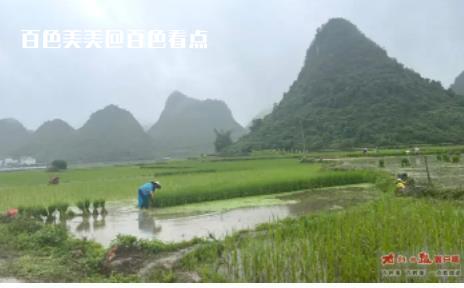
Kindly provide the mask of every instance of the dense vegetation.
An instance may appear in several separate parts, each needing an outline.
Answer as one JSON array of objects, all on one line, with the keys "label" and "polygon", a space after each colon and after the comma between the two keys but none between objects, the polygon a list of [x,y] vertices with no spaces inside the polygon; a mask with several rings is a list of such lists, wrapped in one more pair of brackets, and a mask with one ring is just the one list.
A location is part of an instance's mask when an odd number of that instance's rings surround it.
[{"label": "dense vegetation", "polygon": [[216,128],[214,131],[216,135],[216,138],[214,143],[215,149],[216,152],[219,153],[223,152],[225,149],[233,143],[233,141],[231,137],[231,132],[233,132],[229,130],[227,131],[218,131]]},{"label": "dense vegetation", "polygon": [[[58,282],[136,282],[141,281],[140,277],[134,273],[121,273],[121,271],[113,271],[111,267],[107,267],[108,259],[111,248],[105,248],[96,242],[74,238],[68,232],[65,225],[52,225],[21,217],[10,219],[0,216],[0,260],[8,259],[8,264],[0,263],[0,276],[7,275],[13,275],[23,281]],[[138,240],[134,237],[122,235],[113,240],[113,247],[117,247],[121,250],[130,250],[129,254],[140,252],[146,257],[156,257],[155,254],[191,246],[202,241],[196,238],[190,241],[175,243],[164,243],[157,241]],[[131,264],[125,266],[134,266],[134,260]],[[163,279],[151,279],[157,281],[162,281]],[[126,268],[130,271],[131,267]]]},{"label": "dense vegetation", "polygon": [[351,23],[343,19],[333,19],[319,29],[313,42],[308,50],[303,67],[297,78],[279,104],[274,107],[273,112],[261,121],[255,121],[250,129],[251,133],[242,138],[234,147],[233,151],[245,151],[274,148],[285,149],[322,149],[346,147],[389,146],[423,143],[464,143],[464,97],[444,89],[439,82],[425,79],[415,72],[404,67],[394,59],[388,57],[386,51],[365,36]]},{"label": "dense vegetation", "polygon": [[236,139],[245,133],[245,129],[238,124],[234,119],[230,110],[224,102],[217,100],[206,100],[202,101],[187,97],[181,93],[176,91],[169,96],[164,109],[158,121],[148,132],[153,137],[155,144],[155,148],[157,152],[165,155],[177,155],[188,156],[197,155],[201,153],[210,153],[214,152],[215,130],[231,131],[232,138]]},{"label": "dense vegetation", "polygon": [[[397,198],[388,193],[380,200],[339,212],[325,213],[280,221],[276,223],[262,225],[255,234],[236,234],[219,243],[206,244],[183,260],[185,265],[200,272],[205,281],[260,282],[384,282],[392,281],[409,282],[441,281],[454,282],[460,279],[455,277],[439,279],[430,271],[427,277],[404,278],[381,278],[380,256],[391,252],[404,254],[408,256],[415,256],[422,251],[428,252],[431,256],[443,254],[462,254],[462,249],[460,241],[464,229],[462,205],[450,202],[420,199]],[[423,268],[431,270],[439,268],[437,263]],[[445,263],[440,268],[454,267],[449,263]]]},{"label": "dense vegetation", "polygon": [[8,271],[0,271],[1,274],[13,274],[25,280],[33,281],[39,279],[46,282],[93,281],[101,281],[100,266],[104,258],[105,252],[102,246],[94,242],[78,240],[69,236],[65,226],[46,225],[29,219],[18,219],[13,221],[6,219],[0,219],[0,251],[0,256],[10,257],[15,254],[15,261],[5,268],[0,267]]}]

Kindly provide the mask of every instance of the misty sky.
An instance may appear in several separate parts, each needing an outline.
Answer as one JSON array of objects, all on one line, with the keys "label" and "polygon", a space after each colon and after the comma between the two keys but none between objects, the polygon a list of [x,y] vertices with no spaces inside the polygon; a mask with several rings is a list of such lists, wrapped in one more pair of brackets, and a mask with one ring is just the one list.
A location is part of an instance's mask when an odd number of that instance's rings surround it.
[{"label": "misty sky", "polygon": [[[16,118],[31,130],[47,120],[61,117],[77,129],[85,122],[91,113],[109,104],[115,104],[129,110],[143,125],[152,124],[157,120],[167,97],[175,89],[189,96],[200,99],[213,98],[224,100],[228,104],[237,120],[246,125],[252,117],[279,101],[296,77],[303,63],[304,57],[318,27],[330,18],[343,17],[351,21],[370,38],[386,49],[391,56],[428,78],[439,80],[447,88],[464,68],[464,0],[411,1],[405,0],[321,1],[303,0],[166,0],[162,1],[140,0],[76,1],[54,0],[0,0],[0,118]],[[192,31],[200,28],[208,31],[208,49],[57,49],[21,49],[21,29],[155,29]]]}]

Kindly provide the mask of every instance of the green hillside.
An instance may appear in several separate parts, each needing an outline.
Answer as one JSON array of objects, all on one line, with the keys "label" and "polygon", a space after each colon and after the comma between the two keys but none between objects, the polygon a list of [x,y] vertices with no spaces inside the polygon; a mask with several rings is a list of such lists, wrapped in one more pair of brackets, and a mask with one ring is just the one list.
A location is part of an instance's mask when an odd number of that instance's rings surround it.
[{"label": "green hillside", "polygon": [[371,146],[393,146],[405,144],[436,143],[464,143],[464,97],[444,89],[439,82],[425,79],[388,56],[386,51],[369,39],[347,20],[337,18],[330,21],[318,29],[316,36],[307,52],[303,67],[298,76],[279,104],[261,121],[256,121],[250,128],[251,132],[234,145],[231,150],[244,152],[256,149],[280,148],[285,149],[310,149],[345,148]]}]

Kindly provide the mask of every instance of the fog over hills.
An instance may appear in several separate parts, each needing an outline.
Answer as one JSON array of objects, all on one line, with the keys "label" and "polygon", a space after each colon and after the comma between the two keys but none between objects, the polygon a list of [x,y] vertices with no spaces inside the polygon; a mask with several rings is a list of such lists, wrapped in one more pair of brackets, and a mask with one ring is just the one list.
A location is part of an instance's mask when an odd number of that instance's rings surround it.
[{"label": "fog over hills", "polygon": [[463,95],[464,95],[464,70],[455,80],[455,81],[451,86],[450,88],[455,92],[458,94]]},{"label": "fog over hills", "polygon": [[169,96],[162,113],[159,119],[148,132],[153,139],[155,144],[156,150],[165,153],[176,155],[193,155],[201,153],[209,153],[214,152],[215,129],[225,131],[232,130],[232,138],[236,139],[247,131],[235,121],[230,110],[224,102],[219,100],[199,100],[188,97],[180,92],[176,91]]},{"label": "fog over hills", "polygon": [[222,131],[232,131],[232,138],[236,139],[247,131],[234,120],[230,110],[224,102],[219,100],[199,100],[188,97],[177,91],[170,95],[160,119],[147,132],[130,112],[115,105],[110,105],[93,113],[85,124],[80,128],[76,130],[63,120],[57,119],[43,123],[35,132],[29,132],[19,121],[12,119],[6,119],[0,120],[0,158],[13,157],[32,156],[40,162],[47,162],[56,159],[63,159],[74,162],[98,162],[143,160],[169,156],[193,156],[203,153],[209,153],[214,152],[215,129]]}]

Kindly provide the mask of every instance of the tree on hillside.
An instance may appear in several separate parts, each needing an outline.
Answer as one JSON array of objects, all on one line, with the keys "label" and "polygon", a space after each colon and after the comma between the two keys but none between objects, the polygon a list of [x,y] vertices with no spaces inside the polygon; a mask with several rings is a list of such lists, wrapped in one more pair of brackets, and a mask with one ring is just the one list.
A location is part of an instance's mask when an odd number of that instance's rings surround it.
[{"label": "tree on hillside", "polygon": [[259,118],[255,119],[253,119],[249,129],[250,129],[251,132],[255,132],[256,131],[261,127],[263,123],[263,119]]},{"label": "tree on hillside", "polygon": [[226,147],[230,146],[233,142],[231,138],[231,134],[232,132],[231,130],[223,131],[219,131],[216,129],[214,129],[214,131],[216,135],[216,139],[214,143],[216,152],[220,153],[223,152]]}]

